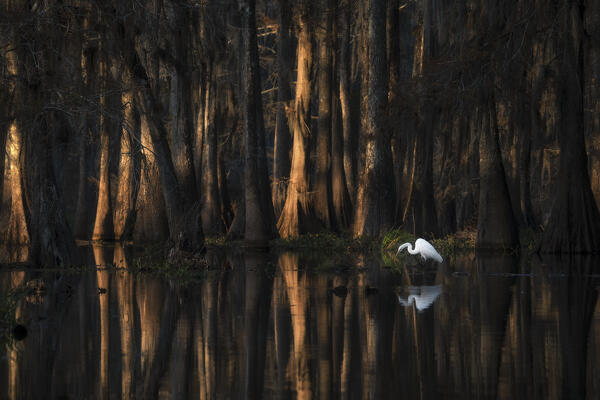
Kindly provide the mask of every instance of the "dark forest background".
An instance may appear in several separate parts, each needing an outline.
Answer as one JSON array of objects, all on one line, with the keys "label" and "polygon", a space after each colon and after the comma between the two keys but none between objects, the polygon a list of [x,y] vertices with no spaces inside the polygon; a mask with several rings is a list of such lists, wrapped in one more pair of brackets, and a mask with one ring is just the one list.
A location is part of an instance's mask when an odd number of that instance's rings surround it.
[{"label": "dark forest background", "polygon": [[573,253],[600,251],[600,220],[597,203],[600,192],[600,1],[452,0],[194,1],[165,0],[143,1],[2,1],[0,7],[0,148],[1,222],[4,243],[27,244],[26,258],[44,265],[67,265],[76,262],[75,239],[100,240],[168,241],[174,249],[193,253],[203,248],[205,237],[220,235],[258,245],[278,236],[288,238],[309,232],[332,231],[375,238],[398,226],[424,238],[441,237],[461,230],[476,231],[476,247],[491,249],[517,247],[520,231],[540,234],[539,251]]}]

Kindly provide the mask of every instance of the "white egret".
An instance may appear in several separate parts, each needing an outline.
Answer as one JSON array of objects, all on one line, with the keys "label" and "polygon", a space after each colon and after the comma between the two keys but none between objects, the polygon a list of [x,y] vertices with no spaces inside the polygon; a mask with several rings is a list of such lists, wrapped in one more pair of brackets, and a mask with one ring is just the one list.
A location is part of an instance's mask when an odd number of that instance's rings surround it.
[{"label": "white egret", "polygon": [[442,291],[442,285],[436,285],[434,286],[421,286],[417,287],[411,286],[408,288],[409,296],[405,299],[398,295],[398,299],[400,304],[405,307],[411,306],[414,302],[416,309],[420,312],[430,307],[433,303],[440,295]]},{"label": "white egret", "polygon": [[439,263],[443,262],[443,258],[441,256],[431,244],[425,240],[421,238],[416,240],[413,250],[411,243],[405,243],[401,245],[398,249],[397,254],[401,252],[404,248],[407,248],[408,252],[413,255],[420,254],[424,261],[430,259],[434,260]]}]

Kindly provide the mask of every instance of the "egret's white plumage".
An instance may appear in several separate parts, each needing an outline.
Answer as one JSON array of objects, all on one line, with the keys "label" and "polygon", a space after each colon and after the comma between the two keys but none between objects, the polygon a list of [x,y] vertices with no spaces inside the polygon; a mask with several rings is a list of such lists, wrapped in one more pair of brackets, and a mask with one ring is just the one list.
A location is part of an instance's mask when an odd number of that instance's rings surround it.
[{"label": "egret's white plumage", "polygon": [[425,240],[420,238],[415,241],[414,249],[410,243],[405,243],[401,245],[398,249],[397,254],[401,252],[404,248],[407,248],[408,252],[414,255],[419,254],[425,261],[429,259],[435,260],[439,263],[443,262],[443,258],[441,256],[431,244]]},{"label": "egret's white plumage", "polygon": [[422,311],[430,307],[433,303],[440,295],[442,291],[442,285],[436,285],[434,286],[425,286],[415,287],[411,286],[408,288],[409,292],[409,296],[405,299],[398,295],[398,299],[400,304],[405,307],[411,306],[413,303],[418,311]]}]

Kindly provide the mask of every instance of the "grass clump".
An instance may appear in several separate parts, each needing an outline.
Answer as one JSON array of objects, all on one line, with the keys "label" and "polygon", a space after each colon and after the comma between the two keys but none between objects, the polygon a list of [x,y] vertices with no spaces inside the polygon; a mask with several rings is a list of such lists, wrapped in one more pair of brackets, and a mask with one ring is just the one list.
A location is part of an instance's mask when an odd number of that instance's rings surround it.
[{"label": "grass clump", "polygon": [[221,235],[217,236],[213,236],[205,237],[205,245],[208,247],[219,247],[217,248],[231,246],[233,242],[232,241],[228,241],[225,235]]},{"label": "grass clump", "polygon": [[475,249],[475,244],[477,233],[475,230],[463,230],[446,236],[445,238],[435,239],[431,241],[432,245],[442,254],[448,254],[448,255],[464,251],[471,251]]},{"label": "grass clump", "polygon": [[207,272],[206,264],[200,266],[188,263],[170,263],[165,259],[159,259],[137,258],[133,264],[133,270],[137,273],[147,274],[173,281],[183,286],[203,280],[206,276]]},{"label": "grass clump", "polygon": [[368,238],[354,238],[348,233],[344,233],[340,235],[329,232],[321,232],[319,233],[304,234],[293,238],[284,239],[280,238],[272,240],[271,244],[274,248],[284,250],[304,250],[327,251],[344,251],[351,252],[368,250],[373,248],[376,242],[372,239]]},{"label": "grass clump", "polygon": [[397,228],[389,231],[383,236],[381,243],[381,249],[392,250],[397,250],[400,244],[407,242],[414,242],[415,238],[412,234],[404,230],[402,226]]},{"label": "grass clump", "polygon": [[204,256],[198,254],[194,254],[182,251],[171,254],[166,254],[163,246],[149,247],[142,250],[142,252],[136,255],[132,264],[132,270],[136,273],[140,273],[147,274],[171,280],[177,283],[184,285],[199,281],[205,278],[207,272],[208,264]]}]

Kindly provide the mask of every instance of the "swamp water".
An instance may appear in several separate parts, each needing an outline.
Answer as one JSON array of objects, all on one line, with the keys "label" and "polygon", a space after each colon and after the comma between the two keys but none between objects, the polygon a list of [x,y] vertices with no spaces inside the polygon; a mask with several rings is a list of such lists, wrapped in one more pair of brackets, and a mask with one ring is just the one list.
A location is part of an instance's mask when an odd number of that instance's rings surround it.
[{"label": "swamp water", "polygon": [[88,249],[90,267],[82,270],[0,270],[1,333],[0,368],[0,399],[102,399],[106,398],[233,399],[269,398],[432,399],[600,398],[600,262],[595,258],[545,259],[521,259],[511,256],[457,255],[438,265],[391,268],[382,267],[379,255],[355,257],[346,261],[329,261],[313,254],[208,253],[209,267],[191,274],[145,273],[120,246]]}]

